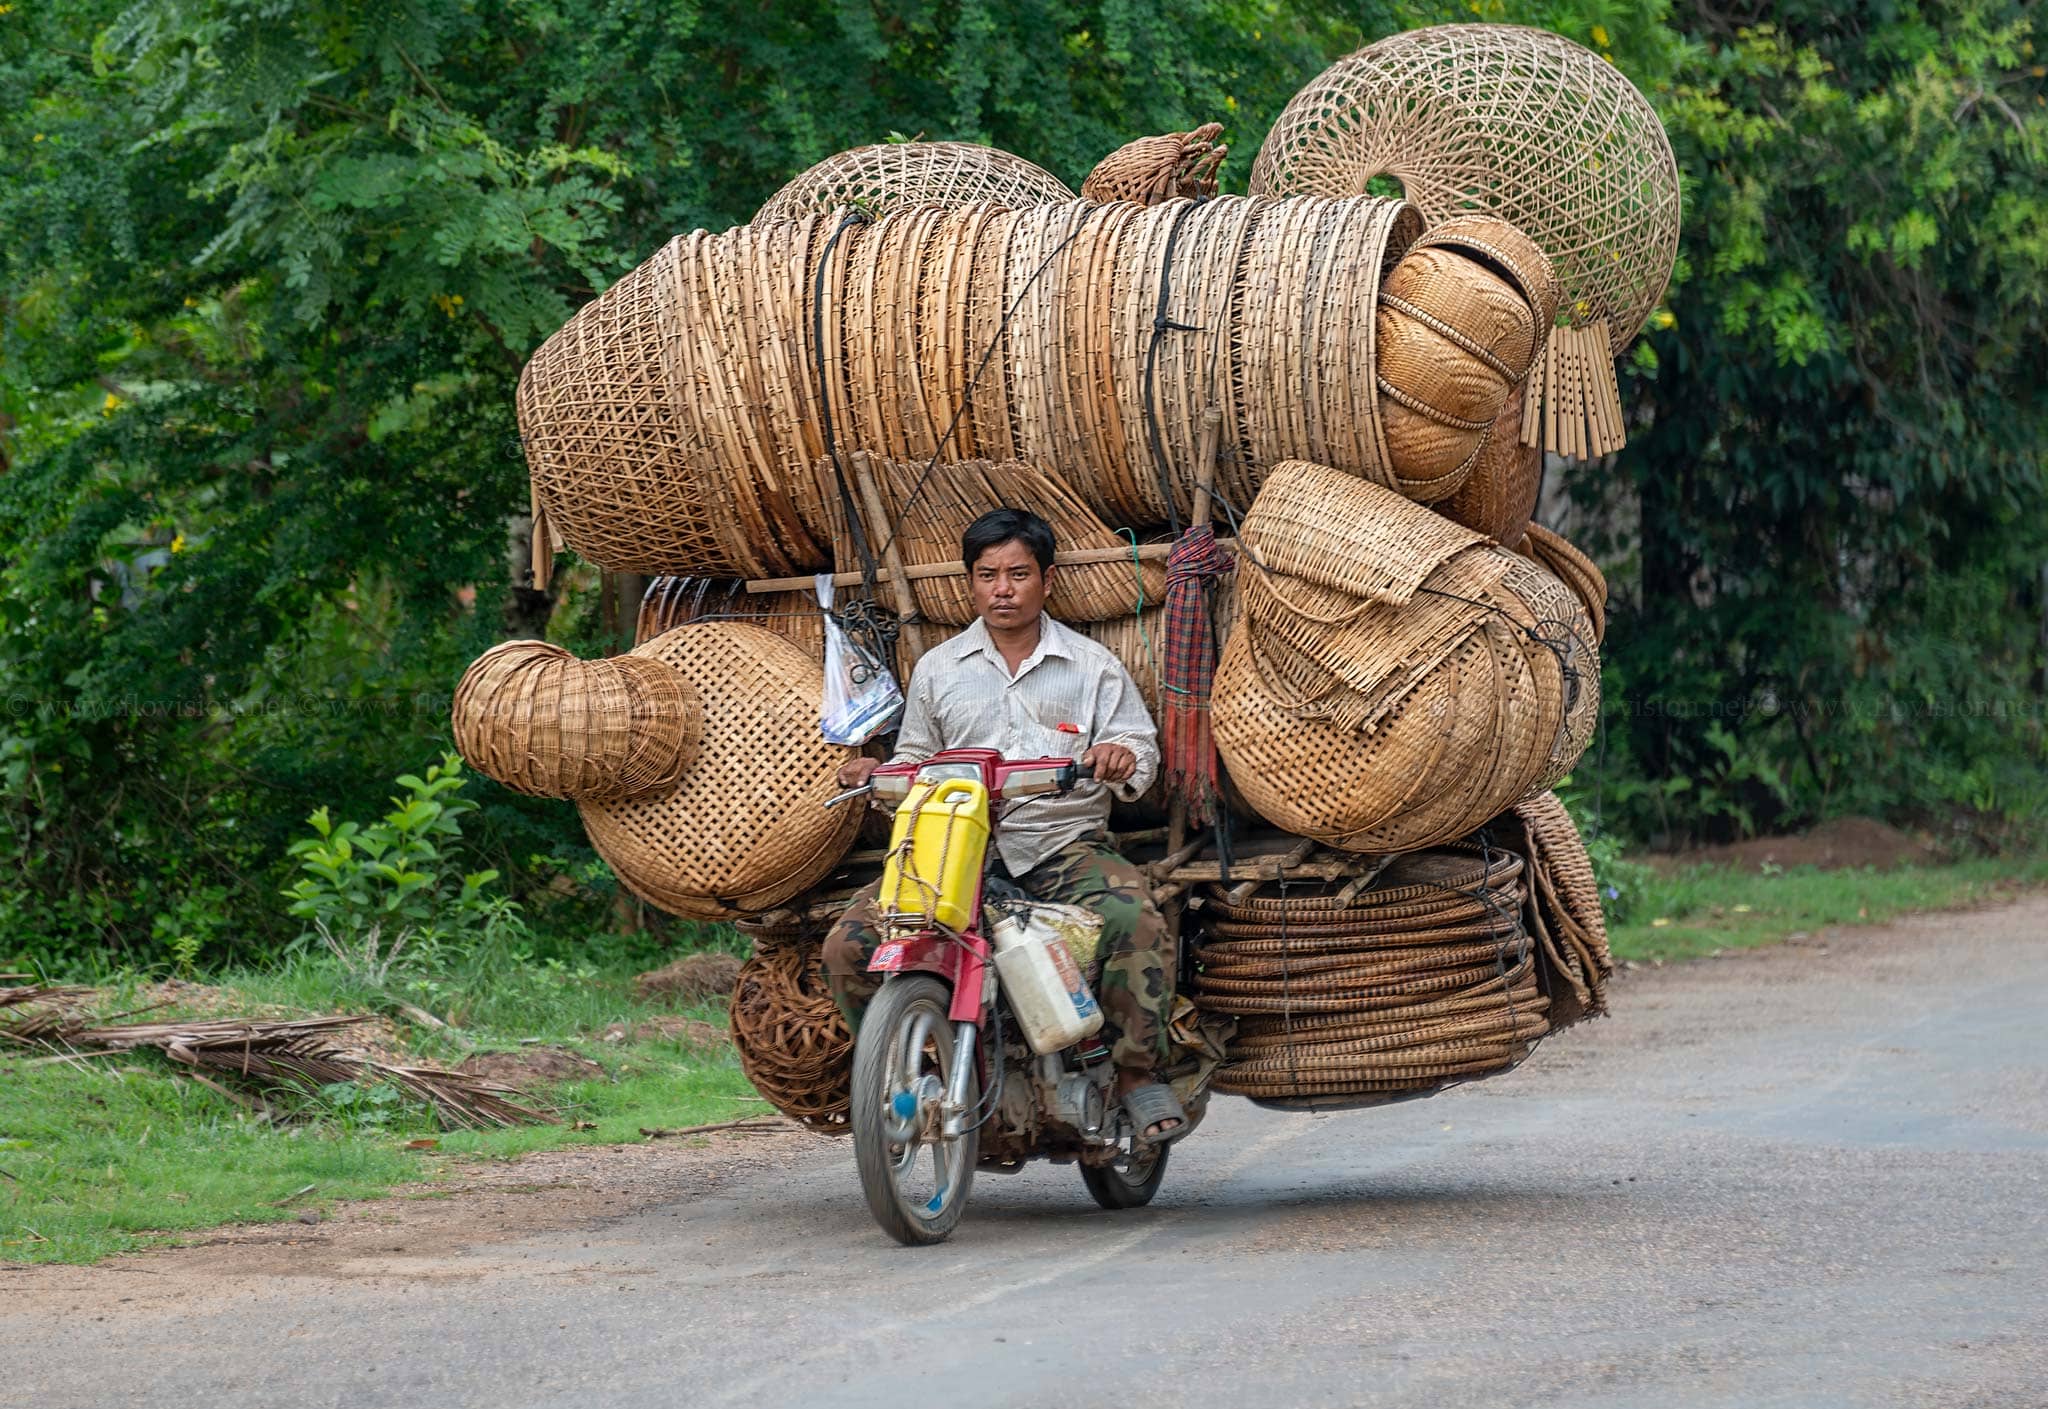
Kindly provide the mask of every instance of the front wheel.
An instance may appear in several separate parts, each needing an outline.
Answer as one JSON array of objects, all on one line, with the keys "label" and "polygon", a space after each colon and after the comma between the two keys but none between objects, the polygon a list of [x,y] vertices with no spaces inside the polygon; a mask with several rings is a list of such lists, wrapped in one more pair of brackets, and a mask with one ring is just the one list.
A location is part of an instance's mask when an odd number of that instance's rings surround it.
[{"label": "front wheel", "polygon": [[1148,1147],[1140,1146],[1124,1168],[1107,1165],[1081,1165],[1081,1174],[1089,1193],[1102,1208],[1113,1211],[1142,1207],[1148,1204],[1157,1192],[1168,1164],[1170,1145]]},{"label": "front wheel", "polygon": [[[861,1019],[852,1072],[850,1114],[858,1169],[866,1201],[878,1224],[901,1244],[916,1246],[940,1242],[950,1235],[963,1214],[976,1164],[979,1132],[971,1129],[956,1137],[944,1136],[942,1107],[954,1063],[953,1024],[947,1019],[951,995],[939,979],[919,975],[889,979]],[[971,1074],[967,1087],[970,1109],[978,1096],[978,1081]]]}]

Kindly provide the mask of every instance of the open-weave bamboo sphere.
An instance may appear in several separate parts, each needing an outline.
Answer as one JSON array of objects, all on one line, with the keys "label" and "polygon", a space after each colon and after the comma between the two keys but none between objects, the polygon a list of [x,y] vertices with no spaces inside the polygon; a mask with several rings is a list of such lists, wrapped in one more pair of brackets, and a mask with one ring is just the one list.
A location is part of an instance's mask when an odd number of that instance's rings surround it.
[{"label": "open-weave bamboo sphere", "polygon": [[822,806],[838,789],[834,772],[854,751],[825,741],[817,724],[824,679],[821,664],[796,645],[763,627],[732,621],[698,621],[668,631],[632,653],[667,665],[693,684],[703,705],[702,735],[694,758],[669,790],[618,801],[584,801],[579,808],[592,843],[631,892],[671,913],[695,919],[728,919],[766,911],[811,887],[838,863],[859,829],[860,808]]},{"label": "open-weave bamboo sphere", "polygon": [[1642,94],[1610,63],[1576,43],[1546,31],[1505,25],[1469,24],[1432,27],[1387,37],[1339,61],[1297,94],[1269,132],[1249,180],[1252,194],[1337,196],[1364,193],[1371,178],[1390,175],[1432,224],[1469,210],[1498,215],[1523,230],[1552,258],[1563,292],[1563,313],[1573,327],[1605,319],[1613,353],[1630,343],[1661,298],[1673,268],[1679,231],[1680,196],[1675,159],[1662,124]]},{"label": "open-weave bamboo sphere", "polygon": [[967,142],[921,142],[875,144],[838,153],[805,170],[769,198],[756,215],[755,221],[797,220],[807,215],[852,205],[875,215],[906,206],[930,202],[949,204],[991,200],[1016,207],[1072,200],[1075,196],[1055,176],[1025,159],[999,149]]}]

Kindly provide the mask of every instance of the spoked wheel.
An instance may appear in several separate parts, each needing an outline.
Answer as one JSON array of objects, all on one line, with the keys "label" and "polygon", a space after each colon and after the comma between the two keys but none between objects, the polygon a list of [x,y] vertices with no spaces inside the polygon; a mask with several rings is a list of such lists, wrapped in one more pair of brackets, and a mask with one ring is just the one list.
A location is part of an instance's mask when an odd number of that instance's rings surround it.
[{"label": "spoked wheel", "polygon": [[[979,1134],[974,1129],[949,1139],[943,1133],[941,1108],[953,1067],[953,1027],[947,1015],[951,996],[941,981],[922,975],[888,980],[861,1020],[851,1079],[851,1123],[861,1184],[870,1210],[883,1229],[904,1245],[933,1244],[948,1238],[963,1214],[976,1164]],[[978,1080],[969,1076],[969,1104],[978,1096]]]},{"label": "spoked wheel", "polygon": [[1164,1145],[1149,1147],[1139,1145],[1124,1169],[1108,1165],[1080,1165],[1083,1180],[1091,1196],[1105,1210],[1122,1210],[1143,1207],[1149,1203],[1157,1192],[1167,1167],[1171,1147]]}]

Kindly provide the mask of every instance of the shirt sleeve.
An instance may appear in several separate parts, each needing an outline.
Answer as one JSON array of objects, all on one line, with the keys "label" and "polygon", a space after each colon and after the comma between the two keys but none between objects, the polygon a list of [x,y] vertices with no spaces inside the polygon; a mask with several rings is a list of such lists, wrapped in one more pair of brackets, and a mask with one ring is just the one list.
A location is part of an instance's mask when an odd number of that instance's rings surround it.
[{"label": "shirt sleeve", "polygon": [[933,701],[932,674],[921,661],[913,673],[903,714],[898,728],[896,744],[888,763],[920,762],[941,750],[941,742]]},{"label": "shirt sleeve", "polygon": [[1156,727],[1144,704],[1141,692],[1122,664],[1112,657],[1103,663],[1097,682],[1097,718],[1101,721],[1094,743],[1116,743],[1131,750],[1136,760],[1133,775],[1124,782],[1110,786],[1113,794],[1122,801],[1134,801],[1145,794],[1159,775],[1161,758]]}]

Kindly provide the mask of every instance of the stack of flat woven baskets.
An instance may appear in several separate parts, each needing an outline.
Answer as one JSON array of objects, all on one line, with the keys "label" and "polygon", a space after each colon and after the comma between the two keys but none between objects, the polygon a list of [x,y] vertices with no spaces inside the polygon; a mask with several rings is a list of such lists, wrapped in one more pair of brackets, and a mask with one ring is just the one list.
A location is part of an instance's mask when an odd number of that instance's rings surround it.
[{"label": "stack of flat woven baskets", "polygon": [[1374,887],[1348,899],[1328,883],[1273,884],[1238,902],[1214,894],[1205,905],[1195,998],[1205,1009],[1236,1015],[1239,1025],[1216,1089],[1261,1099],[1311,1104],[1356,1103],[1416,1092],[1514,1066],[1549,1030],[1549,1000],[1538,977],[1536,950],[1520,918],[1527,882],[1523,857],[1494,847],[1458,846],[1407,854],[1391,862]]},{"label": "stack of flat woven baskets", "polygon": [[1556,298],[1546,260],[1505,223],[1469,216],[1424,236],[1411,208],[1396,199],[1221,198],[1160,204],[920,205],[868,220],[822,215],[678,237],[584,308],[528,362],[517,398],[544,552],[557,541],[616,571],[758,578],[832,567],[834,485],[815,466],[861,450],[881,460],[1024,462],[1063,486],[1107,527],[1147,533],[1191,514],[1203,423],[1212,406],[1224,418],[1218,490],[1242,505],[1272,464],[1310,458],[1430,503],[1456,494],[1541,344]]}]

